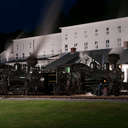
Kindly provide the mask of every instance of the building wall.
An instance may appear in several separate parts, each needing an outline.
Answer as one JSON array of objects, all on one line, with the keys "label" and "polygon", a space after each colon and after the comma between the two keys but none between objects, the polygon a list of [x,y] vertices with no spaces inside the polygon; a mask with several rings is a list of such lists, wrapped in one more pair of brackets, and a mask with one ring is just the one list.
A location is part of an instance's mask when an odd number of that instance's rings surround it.
[{"label": "building wall", "polygon": [[67,27],[63,27],[61,28],[62,44],[62,52],[69,52],[70,50],[70,48],[75,47],[77,48],[77,51],[92,50],[101,49],[112,48],[121,47],[123,46],[123,42],[128,40],[128,34],[127,36],[128,30],[128,17],[124,18],[121,18],[110,20],[98,22],[85,24],[71,26]]},{"label": "building wall", "polygon": [[17,39],[13,41],[13,50],[14,58],[20,58],[27,57],[32,54],[35,53],[37,53],[38,56],[52,55],[59,54],[61,51],[61,37],[60,33],[56,33],[58,34],[51,34],[43,36],[32,37],[20,39]]}]

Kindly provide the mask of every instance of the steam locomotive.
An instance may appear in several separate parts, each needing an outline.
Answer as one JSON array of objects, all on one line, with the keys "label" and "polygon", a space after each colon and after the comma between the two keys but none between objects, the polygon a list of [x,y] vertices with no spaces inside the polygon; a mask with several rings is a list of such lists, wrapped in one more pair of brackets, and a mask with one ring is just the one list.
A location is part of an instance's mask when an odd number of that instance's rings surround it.
[{"label": "steam locomotive", "polygon": [[[123,76],[123,72],[118,68],[117,63],[119,56],[115,54],[111,54],[110,56],[109,54],[109,61],[110,63],[101,66],[94,61],[90,62],[90,66],[80,63],[76,63],[58,66],[56,70],[52,71],[44,71],[35,67],[37,60],[34,56],[31,56],[28,60],[28,65],[25,70],[21,69],[21,68],[20,64],[16,63],[17,69],[13,67],[1,67],[0,70],[0,94],[4,95],[7,94],[15,94],[36,95],[52,95],[50,94],[59,95],[65,95],[80,94],[84,94],[87,92],[91,92],[96,95],[99,95],[98,91],[100,83],[101,85],[102,83],[102,87],[100,87],[100,92],[105,88],[108,90],[106,95],[119,95],[122,87]],[[112,70],[109,69],[109,64],[113,65]]]}]

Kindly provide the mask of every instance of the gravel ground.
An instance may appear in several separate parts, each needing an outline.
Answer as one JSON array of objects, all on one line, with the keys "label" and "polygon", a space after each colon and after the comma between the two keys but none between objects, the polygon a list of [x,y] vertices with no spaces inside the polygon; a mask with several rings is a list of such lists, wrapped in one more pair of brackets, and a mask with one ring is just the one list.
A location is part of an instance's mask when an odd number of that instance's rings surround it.
[{"label": "gravel ground", "polygon": [[95,98],[97,99],[89,98],[91,99],[87,98],[88,99],[84,98],[80,99],[82,98],[75,98],[77,99],[73,98],[59,98],[61,97],[57,98],[50,98],[52,97],[48,98],[44,98],[40,97],[42,98],[35,97],[37,98],[27,97],[21,98],[23,97],[19,98],[20,97],[16,98],[17,97],[13,98],[12,97],[10,98],[0,97],[0,100],[15,100],[19,101],[26,100],[48,100],[63,101],[83,101],[87,102],[85,101],[90,102],[98,102],[96,101],[101,102],[105,101],[110,102],[128,102],[128,98],[122,99],[116,99],[118,98],[114,99],[108,99],[110,98],[105,99],[101,99]]}]

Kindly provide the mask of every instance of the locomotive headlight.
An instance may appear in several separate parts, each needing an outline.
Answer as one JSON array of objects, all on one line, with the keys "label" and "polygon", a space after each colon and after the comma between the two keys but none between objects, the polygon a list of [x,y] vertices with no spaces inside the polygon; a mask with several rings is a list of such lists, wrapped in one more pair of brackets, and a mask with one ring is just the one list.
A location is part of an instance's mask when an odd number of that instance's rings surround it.
[{"label": "locomotive headlight", "polygon": [[122,65],[120,63],[119,68],[122,69]]},{"label": "locomotive headlight", "polygon": [[42,82],[45,80],[44,77],[41,77],[40,80]]}]

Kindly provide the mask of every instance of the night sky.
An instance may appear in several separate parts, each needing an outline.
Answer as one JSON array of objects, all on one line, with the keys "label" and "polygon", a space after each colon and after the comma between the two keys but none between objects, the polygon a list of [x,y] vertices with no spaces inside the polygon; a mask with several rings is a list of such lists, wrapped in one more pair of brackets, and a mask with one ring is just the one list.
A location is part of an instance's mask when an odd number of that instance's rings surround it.
[{"label": "night sky", "polygon": [[[35,35],[41,35],[40,31],[43,29],[41,25],[42,25],[43,21],[46,21],[44,26],[47,26],[46,16],[49,15],[49,6],[52,2],[54,0],[0,0],[0,51],[4,49],[5,44],[8,40],[7,36],[10,38],[10,35],[11,35],[11,37],[15,38],[16,36],[15,32],[20,31],[18,30],[35,33]],[[58,32],[60,31],[59,28],[60,27],[73,25],[98,21],[110,19],[115,18],[124,17],[128,16],[128,0],[62,0],[64,1],[63,5],[59,11],[57,15],[56,21],[55,23],[54,21],[52,26],[54,26],[52,31],[49,31],[49,33]],[[56,11],[55,13],[53,8],[53,14],[52,12],[50,16],[49,21],[53,21],[53,20],[52,16],[56,15]],[[48,28],[47,27],[44,29],[46,30]],[[7,33],[9,35],[4,35]],[[11,34],[9,33],[13,33],[15,34]]]},{"label": "night sky", "polygon": [[[50,3],[50,2],[54,0],[1,0],[0,3],[0,32],[11,32],[15,31],[19,29],[22,29],[26,31],[30,31],[36,28],[39,24],[43,17],[43,15],[47,14],[48,12],[45,11],[47,7]],[[60,13],[66,15],[67,15],[72,7],[76,2],[76,0],[65,0],[65,1]]]},{"label": "night sky", "polygon": [[[96,21],[101,20],[114,18],[127,16],[128,14],[128,1],[126,0],[65,0],[64,6],[61,10],[60,15],[58,18],[57,26],[65,26],[70,25],[83,23]],[[19,29],[25,30],[26,31],[30,31],[34,29],[38,28],[39,24],[40,24],[40,20],[43,16],[43,15],[49,13],[45,11],[45,9],[49,2],[53,0],[1,0],[0,3],[0,32],[13,32]]]}]

